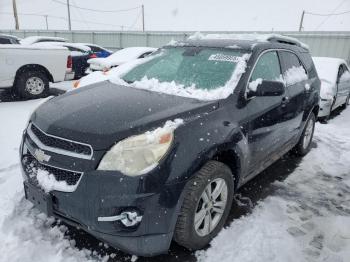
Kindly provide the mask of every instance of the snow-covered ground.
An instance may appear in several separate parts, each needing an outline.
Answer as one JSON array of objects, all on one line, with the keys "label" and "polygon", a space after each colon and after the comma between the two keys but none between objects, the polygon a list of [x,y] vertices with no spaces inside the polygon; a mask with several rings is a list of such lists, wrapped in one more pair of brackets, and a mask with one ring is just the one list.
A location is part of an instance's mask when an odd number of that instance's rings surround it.
[{"label": "snow-covered ground", "polygon": [[[315,144],[310,153],[302,160],[297,168],[283,181],[274,183],[275,190],[272,195],[260,201],[250,214],[235,220],[213,240],[211,247],[205,251],[195,252],[199,261],[220,261],[259,262],[272,261],[281,262],[296,261],[301,262],[306,261],[349,262],[350,252],[350,108],[325,125],[317,123],[314,140]],[[67,227],[60,225],[53,226],[53,221],[32,208],[31,204],[24,199],[21,174],[18,161],[18,150],[22,132],[26,125],[28,116],[41,100],[0,103],[0,146],[1,150],[0,167],[0,261],[36,261],[86,261],[107,260],[108,256],[101,257],[89,250],[75,248],[75,241],[68,238],[65,234]]]}]

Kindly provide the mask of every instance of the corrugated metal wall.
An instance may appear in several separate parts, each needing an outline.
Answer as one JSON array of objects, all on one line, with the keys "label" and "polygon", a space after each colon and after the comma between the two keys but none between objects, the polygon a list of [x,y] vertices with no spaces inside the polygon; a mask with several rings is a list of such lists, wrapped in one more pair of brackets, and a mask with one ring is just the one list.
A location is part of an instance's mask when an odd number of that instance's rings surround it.
[{"label": "corrugated metal wall", "polygon": [[[22,38],[35,35],[57,36],[66,38],[73,42],[88,42],[98,44],[114,50],[117,49],[132,46],[148,46],[159,47],[167,43],[171,40],[183,40],[194,32],[148,32],[104,31],[98,31],[94,32],[90,31],[56,31],[34,30],[22,30],[18,31],[12,30],[1,30],[0,33],[12,34]],[[350,62],[350,32],[323,32],[319,31],[315,32],[289,32],[275,32],[298,38],[300,40],[309,45],[312,55],[317,56],[327,56],[343,58]],[[221,32],[219,33],[253,33],[251,32]],[[270,32],[256,32],[259,33],[272,33]],[[211,34],[216,32],[207,32]]]}]

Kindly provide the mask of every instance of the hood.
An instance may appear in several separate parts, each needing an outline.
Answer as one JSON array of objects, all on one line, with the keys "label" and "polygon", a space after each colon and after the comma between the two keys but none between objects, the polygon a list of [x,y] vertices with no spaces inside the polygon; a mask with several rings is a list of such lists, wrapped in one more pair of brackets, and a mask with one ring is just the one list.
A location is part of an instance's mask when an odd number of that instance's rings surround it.
[{"label": "hood", "polygon": [[40,129],[49,134],[72,140],[90,144],[96,150],[103,150],[108,148],[115,142],[135,134],[139,134],[163,125],[166,120],[173,120],[177,118],[189,118],[195,115],[212,111],[219,106],[217,101],[208,101],[204,102],[193,99],[168,95],[150,91],[131,88],[118,85],[106,81],[79,89],[54,98],[43,104],[33,113],[31,119]]}]

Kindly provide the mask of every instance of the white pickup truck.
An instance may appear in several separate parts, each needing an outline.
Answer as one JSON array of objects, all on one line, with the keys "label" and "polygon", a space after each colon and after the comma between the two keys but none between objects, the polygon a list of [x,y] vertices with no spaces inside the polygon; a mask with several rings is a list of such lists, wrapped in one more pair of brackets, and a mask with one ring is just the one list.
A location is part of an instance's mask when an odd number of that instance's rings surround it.
[{"label": "white pickup truck", "polygon": [[50,47],[50,48],[19,45],[0,45],[0,88],[11,88],[19,97],[28,99],[42,97],[46,96],[49,90],[49,82],[58,82],[73,79],[74,75],[72,71],[72,62],[69,51],[65,48],[59,47]]}]

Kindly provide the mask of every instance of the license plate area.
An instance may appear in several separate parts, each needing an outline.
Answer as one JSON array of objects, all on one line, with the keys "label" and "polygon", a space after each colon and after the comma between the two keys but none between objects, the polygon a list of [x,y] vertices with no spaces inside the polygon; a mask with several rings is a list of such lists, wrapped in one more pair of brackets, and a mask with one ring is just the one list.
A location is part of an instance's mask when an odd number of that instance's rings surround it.
[{"label": "license plate area", "polygon": [[52,198],[50,194],[46,193],[42,190],[34,186],[28,182],[24,182],[24,186],[25,194],[26,199],[30,201],[35,207],[48,216],[52,216]]}]

